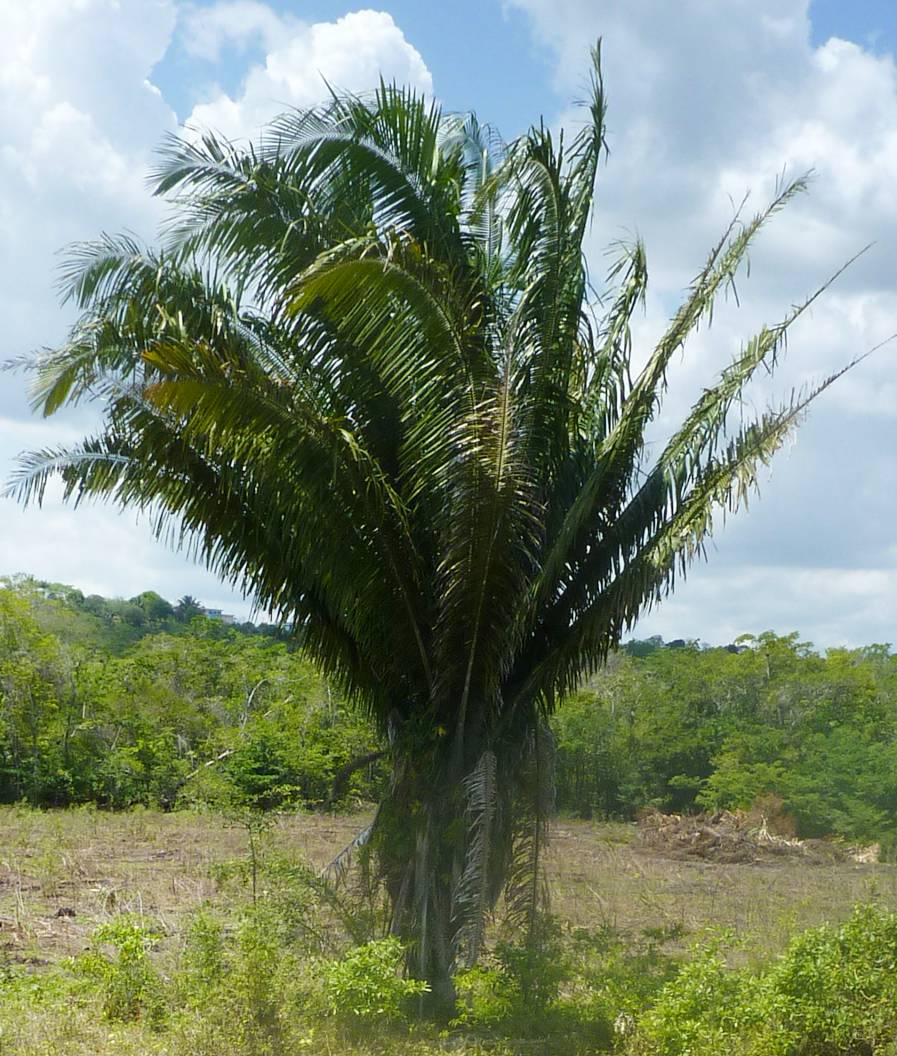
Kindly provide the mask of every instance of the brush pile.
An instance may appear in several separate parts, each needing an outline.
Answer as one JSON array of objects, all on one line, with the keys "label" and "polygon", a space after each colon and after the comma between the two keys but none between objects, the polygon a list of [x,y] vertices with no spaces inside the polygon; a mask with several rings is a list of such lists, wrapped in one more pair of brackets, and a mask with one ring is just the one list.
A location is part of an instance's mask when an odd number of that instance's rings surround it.
[{"label": "brush pile", "polygon": [[770,831],[766,818],[755,813],[722,811],[691,815],[664,814],[651,810],[638,820],[637,841],[641,846],[663,856],[682,860],[696,859],[723,864],[737,864],[771,862],[785,858],[799,858],[810,864],[828,864],[847,861],[873,862],[877,860],[877,847],[854,849],[836,839],[800,839]]}]

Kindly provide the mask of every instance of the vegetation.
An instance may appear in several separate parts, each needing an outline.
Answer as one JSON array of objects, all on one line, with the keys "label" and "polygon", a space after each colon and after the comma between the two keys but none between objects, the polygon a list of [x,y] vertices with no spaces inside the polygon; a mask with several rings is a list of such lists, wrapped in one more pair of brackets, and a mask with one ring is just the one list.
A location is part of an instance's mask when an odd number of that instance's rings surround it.
[{"label": "vegetation", "polygon": [[632,818],[639,809],[652,808],[670,812],[747,808],[766,802],[765,812],[806,838],[837,834],[849,840],[893,844],[897,833],[897,661],[886,645],[853,650],[834,649],[821,656],[795,634],[780,638],[768,632],[727,648],[701,649],[695,644],[672,648],[653,643],[630,643],[590,685],[576,693],[559,708],[552,725],[557,742],[557,801],[560,809],[585,816]]},{"label": "vegetation", "polygon": [[720,867],[666,860],[631,838],[632,826],[568,821],[556,830],[549,868],[555,917],[542,921],[538,946],[493,931],[480,965],[458,975],[459,1007],[454,1020],[440,1028],[418,1018],[420,982],[401,978],[398,940],[383,937],[389,909],[377,898],[370,914],[358,888],[328,885],[318,872],[361,820],[350,816],[284,815],[266,829],[257,848],[257,889],[253,891],[246,831],[197,812],[38,812],[21,806],[0,808],[0,950],[0,1052],[16,1056],[290,1056],[298,1052],[432,1056],[448,1051],[470,1056],[540,1053],[577,1056],[612,1051],[632,1056],[726,1053],[759,1056],[843,1056],[891,1052],[896,1039],[897,866],[842,864],[815,867],[789,858],[777,865]]},{"label": "vegetation", "polygon": [[583,249],[604,142],[605,101],[597,53],[583,127],[566,143],[540,125],[508,146],[472,116],[449,116],[407,91],[384,85],[368,99],[335,94],[323,106],[286,114],[268,128],[258,149],[241,149],[213,137],[168,142],[154,183],[176,206],[164,249],[145,249],[123,236],[74,249],[64,274],[65,289],[83,312],[66,345],[35,360],[34,404],[44,415],[85,399],[97,400],[104,418],[100,432],[74,448],[25,457],[14,491],[39,501],[49,476],[60,473],[70,499],[93,497],[152,511],[153,524],[293,626],[327,678],[367,711],[389,746],[392,774],[369,838],[392,905],[392,930],[409,948],[412,968],[450,1008],[455,967],[477,962],[489,913],[504,889],[513,918],[535,931],[553,752],[547,722],[561,698],[601,665],[626,628],[667,590],[701,548],[716,509],[736,509],[813,397],[835,379],[730,429],[730,413],[757,369],[774,369],[789,327],[813,298],[751,338],[652,456],[645,435],[660,408],[669,364],[734,280],[752,241],[768,219],[804,187],[801,179],[781,187],[769,207],[750,219],[737,214],[698,272],[681,307],[633,380],[630,319],[644,298],[648,270],[642,245],[620,246],[599,318],[592,313]]},{"label": "vegetation", "polygon": [[[105,617],[86,613],[76,591],[19,578],[0,592],[0,769],[4,798],[42,804],[83,802],[82,809],[43,813],[19,805],[0,811],[0,1052],[24,1056],[221,1056],[280,1056],[303,1051],[432,1056],[448,1048],[465,1056],[620,1052],[634,1056],[693,1056],[721,1052],[758,1056],[840,1056],[891,1052],[897,1044],[897,874],[893,865],[811,864],[800,857],[762,866],[670,861],[625,825],[575,821],[569,815],[631,817],[644,807],[671,809],[751,805],[807,836],[822,831],[893,847],[892,749],[897,722],[897,660],[885,646],[818,655],[798,638],[763,635],[726,648],[700,648],[694,643],[632,642],[552,716],[559,807],[549,868],[553,910],[528,942],[503,925],[491,926],[479,965],[454,975],[460,1003],[442,1031],[418,1018],[426,984],[401,973],[402,945],[389,931],[391,911],[369,879],[322,870],[367,816],[283,813],[380,797],[385,775],[376,759],[345,774],[346,765],[378,753],[377,731],[333,692],[301,652],[276,639],[199,617],[176,628],[147,621],[128,647],[118,637],[118,602],[92,603]],[[98,813],[93,807],[132,804],[181,806],[181,811]]]},{"label": "vegetation", "polygon": [[[329,686],[302,652],[252,628],[231,628],[203,617],[175,626],[147,621],[129,646],[122,647],[117,602],[94,598],[88,613],[74,588],[20,579],[0,593],[0,801],[52,806],[85,803],[114,808],[212,803],[232,813],[299,808],[327,809],[379,798],[389,778],[378,729]],[[775,824],[801,837],[839,836],[855,843],[879,842],[888,855],[897,847],[897,658],[886,645],[818,654],[795,636],[766,634],[723,648],[630,641],[588,684],[558,705],[549,726],[556,753],[555,808],[564,815],[629,820],[646,808],[669,812],[758,808]],[[101,621],[93,611],[113,613]]]},{"label": "vegetation", "polygon": [[333,693],[304,655],[265,635],[227,628],[209,619],[196,618],[173,634],[167,624],[142,624],[132,644],[124,649],[116,616],[106,621],[92,610],[114,612],[122,606],[99,598],[86,614],[76,591],[35,587],[27,581],[0,592],[0,802],[24,801],[41,806],[90,803],[114,809],[139,804],[172,807],[178,802],[213,802],[228,808],[271,809],[297,804],[333,806],[358,797],[373,798],[382,786],[373,729]]},{"label": "vegetation", "polygon": [[897,1039],[894,1010],[897,1005],[897,974],[894,969],[894,956],[897,951],[897,914],[860,906],[850,920],[839,928],[824,926],[795,938],[782,958],[760,971],[729,972],[718,949],[706,949],[680,971],[675,981],[661,992],[656,1003],[636,1029],[633,1051],[668,1056],[681,1054],[753,1053],[771,1056],[892,1051]]}]

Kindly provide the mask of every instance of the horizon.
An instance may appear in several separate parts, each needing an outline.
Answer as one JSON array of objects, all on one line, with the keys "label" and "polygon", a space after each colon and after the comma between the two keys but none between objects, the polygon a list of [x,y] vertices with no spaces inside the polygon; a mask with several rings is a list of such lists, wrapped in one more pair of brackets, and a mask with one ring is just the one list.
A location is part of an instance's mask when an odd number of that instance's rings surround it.
[{"label": "horizon", "polygon": [[[617,648],[624,649],[629,645],[658,641],[661,647],[694,646],[702,650],[711,649],[728,649],[742,645],[744,639],[756,640],[769,633],[779,638],[795,638],[797,644],[809,646],[813,651],[821,655],[845,649],[851,652],[883,645],[893,652],[894,643],[890,641],[870,641],[851,647],[840,645],[820,643],[807,640],[796,627],[788,631],[775,631],[769,628],[742,631],[727,641],[710,642],[700,636],[677,633],[676,637],[668,638],[659,634],[639,636],[634,634],[620,639]],[[20,586],[32,584],[39,589],[55,588],[59,587],[78,591],[85,597],[98,596],[107,601],[120,602],[133,601],[145,591],[140,591],[129,597],[122,595],[106,595],[85,592],[77,583],[46,580],[27,572],[8,573],[0,571],[0,589],[15,589]],[[278,625],[278,621],[274,619],[258,619],[259,615],[272,616],[249,610],[249,614],[242,616],[238,613],[223,613],[219,606],[206,603],[203,598],[193,597],[194,601],[204,610],[204,614],[219,613],[226,617],[235,617],[237,625],[249,623],[256,627]],[[165,601],[174,604],[181,599],[159,595]],[[145,592],[152,592],[150,587]]]}]

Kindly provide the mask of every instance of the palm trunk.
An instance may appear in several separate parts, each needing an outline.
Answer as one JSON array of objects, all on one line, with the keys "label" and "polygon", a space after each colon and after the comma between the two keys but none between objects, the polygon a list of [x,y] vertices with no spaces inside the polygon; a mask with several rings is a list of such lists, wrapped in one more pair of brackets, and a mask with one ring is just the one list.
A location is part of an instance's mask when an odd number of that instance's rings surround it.
[{"label": "palm trunk", "polygon": [[410,777],[402,760],[397,762],[392,793],[381,807],[375,839],[379,864],[384,876],[392,910],[391,930],[404,941],[407,951],[407,971],[430,984],[430,992],[423,1004],[427,1013],[438,1018],[450,1016],[455,1007],[454,899],[459,858],[463,852],[463,799],[460,788],[441,787],[418,773]]},{"label": "palm trunk", "polygon": [[543,753],[533,750],[538,741],[528,737],[523,744],[504,744],[500,756],[492,749],[468,745],[459,769],[454,746],[441,757],[436,751],[422,764],[420,753],[399,753],[395,756],[392,790],[379,811],[374,846],[392,908],[391,930],[406,944],[408,973],[429,983],[430,991],[424,1009],[438,1018],[451,1016],[456,1000],[454,976],[458,968],[473,966],[483,946],[487,921],[510,878],[509,907],[520,909],[521,922],[531,925],[541,893],[539,878],[542,846],[550,797],[545,792],[550,772]]}]

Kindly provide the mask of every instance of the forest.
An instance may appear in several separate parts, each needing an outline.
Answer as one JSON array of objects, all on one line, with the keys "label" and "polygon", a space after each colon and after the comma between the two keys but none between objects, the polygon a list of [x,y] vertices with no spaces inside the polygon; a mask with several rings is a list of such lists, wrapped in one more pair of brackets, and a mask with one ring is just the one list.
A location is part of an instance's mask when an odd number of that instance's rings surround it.
[{"label": "forest", "polygon": [[[0,801],[46,807],[88,804],[117,810],[137,805],[167,809],[236,802],[254,810],[320,810],[378,801],[388,780],[385,746],[374,725],[327,683],[296,641],[272,626],[228,625],[202,615],[199,604],[179,606],[148,592],[126,601],[84,595],[73,587],[18,576],[0,591]],[[798,637],[760,633],[717,648],[687,641],[631,640],[619,649],[601,672],[562,702],[551,719],[556,764],[555,811],[573,817],[629,821],[647,808],[676,813],[745,809],[768,802],[803,837],[835,836],[857,843],[879,842],[886,856],[897,843],[897,657],[886,644],[821,652]]]}]

